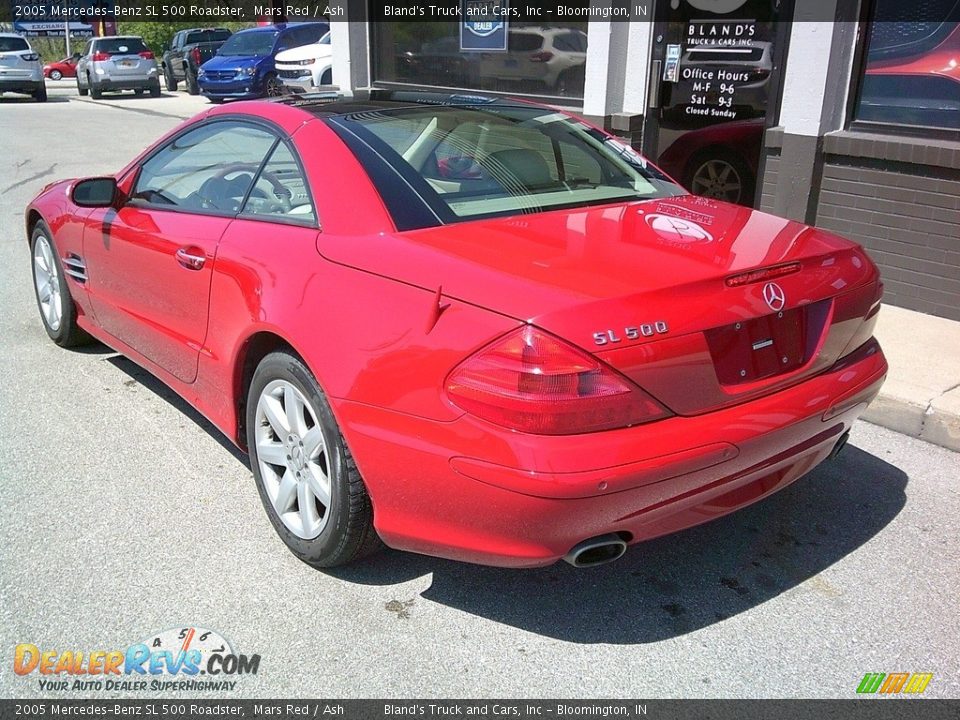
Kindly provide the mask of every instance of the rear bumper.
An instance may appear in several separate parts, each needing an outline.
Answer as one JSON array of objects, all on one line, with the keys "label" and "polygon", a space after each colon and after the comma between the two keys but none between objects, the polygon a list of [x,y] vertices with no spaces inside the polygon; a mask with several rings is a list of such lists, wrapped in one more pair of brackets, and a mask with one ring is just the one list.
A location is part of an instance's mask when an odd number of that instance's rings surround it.
[{"label": "rear bumper", "polygon": [[878,344],[872,340],[832,369],[796,386],[750,402],[696,417],[677,417],[637,427],[578,436],[550,437],[512,433],[465,415],[447,424],[344,401],[336,402],[336,411],[372,497],[376,528],[387,545],[400,549],[477,563],[514,567],[534,567],[554,563],[584,538],[616,532],[633,543],[694,526],[746,506],[790,484],[822,462],[880,389],[888,367]]},{"label": "rear bumper", "polygon": [[133,79],[122,79],[98,78],[93,82],[93,86],[102,91],[148,89],[159,84],[159,79],[155,76],[150,77],[141,77]]},{"label": "rear bumper", "polygon": [[42,78],[38,80],[34,79],[10,78],[0,77],[0,92],[15,92],[31,94],[36,92],[44,86],[44,82]]}]

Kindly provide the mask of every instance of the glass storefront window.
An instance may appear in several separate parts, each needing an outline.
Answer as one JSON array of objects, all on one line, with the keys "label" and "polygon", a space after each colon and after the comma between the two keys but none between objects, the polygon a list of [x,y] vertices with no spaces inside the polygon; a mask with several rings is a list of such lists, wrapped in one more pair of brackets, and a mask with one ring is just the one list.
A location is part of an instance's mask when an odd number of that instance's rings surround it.
[{"label": "glass storefront window", "polygon": [[506,52],[461,51],[459,22],[391,21],[372,23],[372,48],[374,81],[459,89],[528,94],[549,97],[583,98],[587,42],[587,23],[583,21],[547,25],[515,22],[508,26]]},{"label": "glass storefront window", "polygon": [[956,7],[956,0],[930,0],[914,3],[897,0],[875,0],[872,18],[883,18],[867,25],[866,59],[854,119],[862,121],[960,130],[960,23],[945,21]]}]

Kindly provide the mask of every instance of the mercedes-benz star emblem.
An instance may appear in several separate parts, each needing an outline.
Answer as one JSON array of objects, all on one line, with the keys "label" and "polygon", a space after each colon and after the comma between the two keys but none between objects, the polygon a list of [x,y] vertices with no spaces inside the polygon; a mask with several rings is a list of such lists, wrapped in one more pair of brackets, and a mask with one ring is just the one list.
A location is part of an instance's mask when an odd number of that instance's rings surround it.
[{"label": "mercedes-benz star emblem", "polygon": [[784,291],[778,284],[771,282],[765,285],[763,289],[763,297],[769,307],[774,311],[778,312],[784,308],[786,300]]}]

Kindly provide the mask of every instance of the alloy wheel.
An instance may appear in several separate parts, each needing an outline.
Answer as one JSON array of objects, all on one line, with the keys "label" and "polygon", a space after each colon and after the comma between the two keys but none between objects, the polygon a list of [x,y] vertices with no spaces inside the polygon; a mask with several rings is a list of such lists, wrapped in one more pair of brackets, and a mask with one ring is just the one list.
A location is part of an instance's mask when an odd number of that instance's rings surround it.
[{"label": "alloy wheel", "polygon": [[275,512],[290,532],[303,539],[314,539],[322,532],[330,515],[332,488],[329,457],[326,440],[315,409],[297,387],[285,380],[274,380],[265,386],[257,402],[255,435],[257,460],[265,489]]},{"label": "alloy wheel", "polygon": [[691,191],[697,195],[722,200],[733,203],[739,202],[742,191],[742,180],[736,168],[727,161],[720,159],[711,159],[702,163],[693,174]]},{"label": "alloy wheel", "polygon": [[51,79],[55,80],[59,80],[63,77],[61,72],[57,70],[53,70],[50,74]]},{"label": "alloy wheel", "polygon": [[59,330],[63,313],[63,305],[61,295],[61,280],[50,242],[44,235],[38,235],[34,243],[33,262],[37,296],[44,320],[51,331],[55,332]]}]

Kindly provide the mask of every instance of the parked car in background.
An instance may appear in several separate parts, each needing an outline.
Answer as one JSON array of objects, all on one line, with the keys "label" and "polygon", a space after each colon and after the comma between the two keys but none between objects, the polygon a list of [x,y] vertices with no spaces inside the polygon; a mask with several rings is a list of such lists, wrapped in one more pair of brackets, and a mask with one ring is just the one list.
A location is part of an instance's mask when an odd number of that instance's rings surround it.
[{"label": "parked car in background", "polygon": [[523,27],[509,29],[507,53],[484,53],[480,55],[479,74],[485,84],[510,84],[526,88],[545,90],[553,94],[563,95],[580,94],[583,89],[587,42],[587,35],[581,30],[563,27]]},{"label": "parked car in background", "polygon": [[231,35],[231,31],[225,28],[196,28],[180,31],[173,36],[169,49],[162,54],[161,69],[164,76],[166,89],[172,92],[177,90],[179,81],[185,81],[189,94],[196,95],[200,92],[197,77],[200,66],[215,55],[217,51]]},{"label": "parked car in background", "polygon": [[872,24],[865,76],[860,91],[858,119],[866,121],[960,129],[960,22],[881,23]]},{"label": "parked car in background", "polygon": [[24,38],[16,34],[8,33],[0,33],[0,93],[13,92],[32,95],[38,102],[46,102],[47,96],[43,72],[39,56]]},{"label": "parked car in background", "polygon": [[329,25],[325,22],[259,26],[240,31],[231,36],[220,48],[215,56],[203,64],[198,74],[199,91],[212,102],[217,103],[230,99],[252,98],[280,95],[285,91],[275,68],[275,58],[278,53],[294,48],[317,43],[329,30]]},{"label": "parked car in background", "polygon": [[76,71],[77,63],[80,57],[80,52],[74,55],[55,62],[49,63],[43,66],[43,71],[44,77],[54,80],[59,80],[63,78],[72,78],[76,77]]},{"label": "parked car in background", "polygon": [[93,38],[88,42],[77,64],[77,84],[79,95],[84,96],[89,94],[97,100],[105,92],[133,90],[139,95],[149,91],[152,97],[159,97],[161,92],[158,67],[154,55],[139,36],[109,36]]},{"label": "parked car in background", "polygon": [[276,57],[276,71],[283,85],[294,92],[307,92],[319,86],[332,85],[332,57],[331,36],[328,31],[317,43],[302,46],[279,52]]},{"label": "parked car in background", "polygon": [[657,160],[658,166],[680,182],[683,186],[694,194],[749,206],[753,204],[764,126],[764,118],[723,123],[685,132],[664,151]]},{"label": "parked car in background", "polygon": [[[251,102],[211,110],[175,128],[114,175],[50,182],[27,206],[25,218],[38,311],[46,334],[63,347],[94,337],[119,350],[171,387],[247,453],[267,517],[292,554],[317,567],[341,565],[386,546],[494,566],[537,567],[560,559],[583,568],[618,559],[628,546],[718,518],[780,491],[841,450],[855,421],[880,389],[888,367],[874,334],[884,285],[865,249],[830,232],[723,202],[691,196],[618,140],[554,108],[493,97],[400,92],[350,100]],[[181,500],[186,513],[197,499],[185,491]],[[134,434],[155,435],[155,427],[132,427]]]}]

